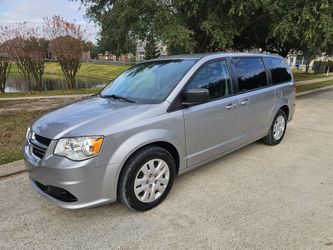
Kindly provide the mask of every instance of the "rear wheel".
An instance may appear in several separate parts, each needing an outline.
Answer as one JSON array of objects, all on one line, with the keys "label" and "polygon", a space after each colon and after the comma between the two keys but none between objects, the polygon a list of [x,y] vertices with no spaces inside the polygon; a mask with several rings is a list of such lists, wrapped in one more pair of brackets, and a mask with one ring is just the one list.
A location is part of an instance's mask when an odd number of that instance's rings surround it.
[{"label": "rear wheel", "polygon": [[262,141],[266,144],[271,145],[275,145],[279,144],[282,140],[285,134],[287,125],[287,117],[284,111],[283,110],[279,110],[274,118],[274,119],[269,132],[267,136],[262,139]]},{"label": "rear wheel", "polygon": [[139,211],[145,211],[154,208],[163,201],[171,189],[175,173],[175,162],[171,154],[164,149],[156,146],[150,146],[140,150],[130,157],[130,158],[126,163],[120,177],[119,186],[119,192],[118,194],[120,199],[125,205],[131,209]]}]

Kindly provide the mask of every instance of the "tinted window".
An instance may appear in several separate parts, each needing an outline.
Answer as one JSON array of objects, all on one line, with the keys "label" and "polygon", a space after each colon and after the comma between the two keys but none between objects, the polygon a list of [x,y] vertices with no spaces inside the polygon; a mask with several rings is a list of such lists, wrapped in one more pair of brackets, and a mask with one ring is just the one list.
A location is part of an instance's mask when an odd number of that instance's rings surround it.
[{"label": "tinted window", "polygon": [[234,64],[237,74],[239,91],[242,92],[259,88],[267,85],[267,79],[265,70],[263,62],[261,58],[241,58],[237,59],[234,59]]},{"label": "tinted window", "polygon": [[134,66],[122,74],[99,93],[104,97],[115,95],[120,96],[139,103],[159,103],[166,99],[167,97],[187,71],[195,64],[196,60],[161,60],[157,61],[153,61],[141,63]]},{"label": "tinted window", "polygon": [[192,89],[204,88],[209,89],[210,99],[214,99],[225,96],[229,95],[232,93],[230,76],[228,70],[226,62],[224,60],[218,61],[210,63],[204,66],[200,70],[192,80],[187,88]]},{"label": "tinted window", "polygon": [[268,58],[266,59],[269,65],[271,71],[272,79],[273,84],[277,84],[291,81],[292,79],[291,73],[288,66],[287,65],[282,59],[278,58]]}]

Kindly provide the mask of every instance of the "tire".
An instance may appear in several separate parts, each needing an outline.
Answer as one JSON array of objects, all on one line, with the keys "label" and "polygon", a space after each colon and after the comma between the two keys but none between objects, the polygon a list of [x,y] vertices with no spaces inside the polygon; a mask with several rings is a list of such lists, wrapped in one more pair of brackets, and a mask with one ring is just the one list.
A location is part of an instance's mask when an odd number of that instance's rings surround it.
[{"label": "tire", "polygon": [[175,161],[171,154],[166,150],[157,146],[147,146],[133,154],[126,162],[120,176],[118,190],[118,194],[119,200],[129,208],[138,211],[147,211],[159,205],[166,197],[172,188],[176,167]]},{"label": "tire", "polygon": [[[263,142],[268,145],[275,145],[279,144],[282,140],[285,134],[287,126],[287,117],[284,111],[280,109],[277,113],[274,118],[268,134],[267,136],[262,139]],[[276,134],[277,129],[276,131],[273,127],[277,124],[282,126],[279,127],[283,127],[283,131],[281,130],[280,129],[280,134]],[[282,123],[284,124],[278,123],[282,121],[281,118],[284,122]]]}]

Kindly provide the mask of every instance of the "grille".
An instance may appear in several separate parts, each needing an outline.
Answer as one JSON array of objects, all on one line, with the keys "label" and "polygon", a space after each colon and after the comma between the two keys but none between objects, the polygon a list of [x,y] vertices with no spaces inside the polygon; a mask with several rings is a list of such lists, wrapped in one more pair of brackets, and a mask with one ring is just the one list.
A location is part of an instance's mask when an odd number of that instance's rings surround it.
[{"label": "grille", "polygon": [[41,159],[43,158],[47,149],[51,142],[51,139],[35,134],[33,134],[33,138],[30,140],[31,146],[30,144],[31,149],[31,153],[38,158]]},{"label": "grille", "polygon": [[41,159],[45,155],[45,151],[38,148],[34,146],[32,146],[32,153],[36,156]]},{"label": "grille", "polygon": [[35,134],[35,140],[40,143],[46,146],[49,146],[50,142],[51,144],[51,139],[44,137],[43,137],[39,135]]}]

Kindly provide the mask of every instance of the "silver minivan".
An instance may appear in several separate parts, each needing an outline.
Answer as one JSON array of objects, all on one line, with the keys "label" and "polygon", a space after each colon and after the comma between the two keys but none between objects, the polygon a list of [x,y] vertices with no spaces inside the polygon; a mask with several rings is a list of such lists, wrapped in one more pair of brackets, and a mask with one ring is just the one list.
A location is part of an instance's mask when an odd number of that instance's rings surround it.
[{"label": "silver minivan", "polygon": [[271,55],[243,53],[218,53],[214,54],[195,54],[163,57],[137,64],[122,74],[96,95],[88,97],[44,115],[32,123],[27,132],[24,150],[25,161],[32,187],[49,201],[63,208],[74,209],[97,206],[119,200],[131,209],[143,211],[153,208],[163,201],[170,191],[175,177],[260,139],[268,145],[277,145],[283,139],[288,121],[292,120],[295,104],[295,86],[291,71],[283,58]]}]

